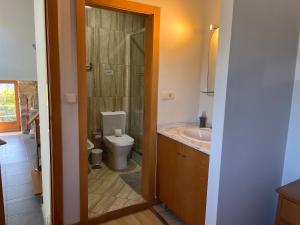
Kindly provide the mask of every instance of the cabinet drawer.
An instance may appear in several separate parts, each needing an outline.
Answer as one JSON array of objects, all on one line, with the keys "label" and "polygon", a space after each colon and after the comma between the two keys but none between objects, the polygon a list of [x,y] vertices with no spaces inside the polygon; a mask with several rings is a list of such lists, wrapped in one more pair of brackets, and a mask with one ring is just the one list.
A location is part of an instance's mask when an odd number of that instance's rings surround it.
[{"label": "cabinet drawer", "polygon": [[[281,219],[285,221],[289,224],[294,225],[300,225],[300,206],[295,204],[294,203],[289,201],[285,199],[282,199],[281,212]],[[280,224],[284,224],[286,223],[282,223]]]}]

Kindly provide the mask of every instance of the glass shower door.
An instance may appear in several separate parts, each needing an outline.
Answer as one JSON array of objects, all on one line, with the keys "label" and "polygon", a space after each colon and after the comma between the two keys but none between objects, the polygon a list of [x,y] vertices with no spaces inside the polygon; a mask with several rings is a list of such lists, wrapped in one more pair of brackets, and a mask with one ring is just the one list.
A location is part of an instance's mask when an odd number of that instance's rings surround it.
[{"label": "glass shower door", "polygon": [[129,134],[134,138],[135,142],[133,149],[133,156],[140,164],[142,155],[143,132],[144,110],[144,71],[145,49],[145,29],[141,29],[141,30],[131,35],[130,42],[130,69],[131,67],[130,74],[130,119]]}]

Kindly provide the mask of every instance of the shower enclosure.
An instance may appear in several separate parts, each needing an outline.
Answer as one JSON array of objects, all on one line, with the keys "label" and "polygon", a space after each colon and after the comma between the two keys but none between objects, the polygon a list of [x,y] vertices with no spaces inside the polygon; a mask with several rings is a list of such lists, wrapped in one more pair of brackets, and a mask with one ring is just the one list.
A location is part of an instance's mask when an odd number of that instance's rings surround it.
[{"label": "shower enclosure", "polygon": [[141,163],[142,149],[143,126],[144,114],[144,70],[145,48],[145,28],[143,28],[138,31],[134,33],[129,35],[130,37],[129,41],[130,41],[130,77],[130,99],[129,122],[129,134],[135,139],[135,143],[133,149],[133,157],[137,162]]}]

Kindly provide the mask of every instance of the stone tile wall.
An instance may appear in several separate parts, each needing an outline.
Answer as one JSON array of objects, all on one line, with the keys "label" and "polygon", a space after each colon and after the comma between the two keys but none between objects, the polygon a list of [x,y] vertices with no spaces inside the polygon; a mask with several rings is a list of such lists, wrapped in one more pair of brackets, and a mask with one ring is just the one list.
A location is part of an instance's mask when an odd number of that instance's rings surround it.
[{"label": "stone tile wall", "polygon": [[139,134],[142,126],[142,120],[140,115],[143,110],[143,100],[144,52],[144,33],[132,35],[145,27],[145,18],[142,16],[102,9],[90,8],[86,10],[86,26],[87,66],[90,62],[93,66],[93,70],[87,73],[88,85],[88,136],[92,141],[94,132],[100,130],[100,112],[105,111],[117,111],[121,110],[127,112],[127,132],[135,138],[137,132]]}]

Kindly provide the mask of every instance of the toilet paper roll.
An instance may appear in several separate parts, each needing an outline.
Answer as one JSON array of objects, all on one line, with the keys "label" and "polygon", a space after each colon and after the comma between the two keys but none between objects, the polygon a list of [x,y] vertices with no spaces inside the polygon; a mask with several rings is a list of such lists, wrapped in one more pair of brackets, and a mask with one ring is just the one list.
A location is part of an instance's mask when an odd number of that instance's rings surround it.
[{"label": "toilet paper roll", "polygon": [[118,137],[122,136],[122,130],[120,129],[115,129],[115,136]]}]

